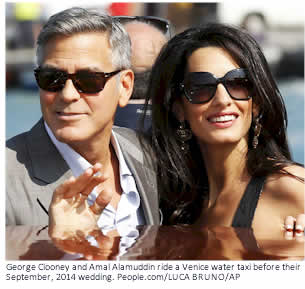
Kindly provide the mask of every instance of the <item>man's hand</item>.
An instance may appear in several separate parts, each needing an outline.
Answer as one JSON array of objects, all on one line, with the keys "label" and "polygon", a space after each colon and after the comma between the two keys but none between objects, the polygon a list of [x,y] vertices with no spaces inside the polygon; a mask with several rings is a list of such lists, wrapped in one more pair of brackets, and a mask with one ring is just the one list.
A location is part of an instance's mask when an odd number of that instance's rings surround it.
[{"label": "man's hand", "polygon": [[[102,212],[111,200],[112,196],[112,192],[102,190],[101,185],[107,178],[106,176],[102,176],[100,172],[101,166],[100,164],[96,164],[91,168],[87,169],[83,174],[76,178],[72,177],[56,188],[53,194],[52,201],[49,208],[49,235],[54,239],[58,233],[61,238],[64,231],[67,237],[70,232],[74,232],[78,230],[85,232],[90,232],[98,228],[97,225],[97,221]],[[88,196],[96,186],[98,196],[93,204],[90,207],[87,201]]]}]

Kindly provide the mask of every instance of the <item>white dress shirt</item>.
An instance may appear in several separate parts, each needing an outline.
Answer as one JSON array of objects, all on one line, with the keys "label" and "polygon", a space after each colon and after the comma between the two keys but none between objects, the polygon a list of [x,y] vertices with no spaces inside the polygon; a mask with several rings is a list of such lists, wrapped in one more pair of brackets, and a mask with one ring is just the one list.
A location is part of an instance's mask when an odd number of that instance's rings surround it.
[{"label": "white dress shirt", "polygon": [[[115,131],[112,131],[111,139],[111,143],[114,149],[119,162],[120,186],[121,184],[122,194],[116,210],[109,204],[103,211],[98,221],[98,226],[106,232],[113,229],[113,227],[128,228],[126,227],[135,228],[135,226],[145,224],[145,219],[140,203],[140,197],[135,182],[134,178],[129,168],[126,163],[115,135]],[[75,151],[68,145],[57,140],[45,121],[44,123],[48,134],[56,147],[72,171],[73,175],[77,177],[83,173],[84,171],[93,166],[89,162]],[[93,190],[88,198],[88,203],[91,205],[97,197],[95,190]]]}]

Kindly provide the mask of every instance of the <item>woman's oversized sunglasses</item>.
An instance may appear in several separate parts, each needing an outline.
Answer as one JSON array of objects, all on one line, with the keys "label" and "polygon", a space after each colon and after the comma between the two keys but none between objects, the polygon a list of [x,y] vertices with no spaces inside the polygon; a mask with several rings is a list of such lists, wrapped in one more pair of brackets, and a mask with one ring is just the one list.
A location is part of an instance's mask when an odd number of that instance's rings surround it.
[{"label": "woman's oversized sunglasses", "polygon": [[63,89],[67,80],[71,79],[75,88],[76,88],[78,92],[92,94],[100,92],[104,87],[107,81],[111,77],[120,72],[120,70],[115,71],[107,73],[101,72],[79,71],[73,74],[68,74],[67,72],[55,69],[45,68],[40,68],[40,67],[34,70],[34,74],[38,85],[41,89],[52,92],[57,92]]},{"label": "woman's oversized sunglasses", "polygon": [[146,23],[151,25],[157,28],[164,33],[164,35],[170,38],[172,34],[172,27],[171,23],[167,19],[151,16],[112,16],[116,19],[123,25],[124,25],[130,22],[135,21]]},{"label": "woman's oversized sunglasses", "polygon": [[252,97],[253,87],[252,83],[248,78],[247,70],[242,68],[238,68],[230,71],[226,73],[223,77],[219,78],[208,72],[191,72],[186,74],[184,81],[180,84],[180,88],[183,92],[188,101],[194,104],[200,104],[209,102],[214,96],[216,92],[218,84],[222,83],[226,90],[232,99],[237,100],[248,100]]}]

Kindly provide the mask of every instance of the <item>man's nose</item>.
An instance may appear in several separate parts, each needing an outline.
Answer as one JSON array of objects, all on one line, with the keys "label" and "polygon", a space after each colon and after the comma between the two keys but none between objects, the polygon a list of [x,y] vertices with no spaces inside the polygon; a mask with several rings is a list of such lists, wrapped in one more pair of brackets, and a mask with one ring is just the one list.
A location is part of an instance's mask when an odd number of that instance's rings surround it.
[{"label": "man's nose", "polygon": [[80,99],[80,94],[76,88],[75,87],[71,79],[67,79],[63,88],[59,93],[59,95],[63,101],[68,103],[70,102],[74,102]]}]

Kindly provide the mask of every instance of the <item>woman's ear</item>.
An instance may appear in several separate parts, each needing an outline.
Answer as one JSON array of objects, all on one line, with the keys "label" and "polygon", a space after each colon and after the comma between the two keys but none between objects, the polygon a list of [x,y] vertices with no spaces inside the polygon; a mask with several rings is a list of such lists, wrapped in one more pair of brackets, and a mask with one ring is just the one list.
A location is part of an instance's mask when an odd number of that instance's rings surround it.
[{"label": "woman's ear", "polygon": [[127,105],[129,100],[131,96],[133,91],[134,79],[134,74],[132,70],[128,69],[129,70],[125,70],[120,73],[119,87],[120,93],[119,101],[118,103],[120,107],[123,107]]},{"label": "woman's ear", "polygon": [[181,100],[179,99],[175,101],[172,106],[172,111],[176,117],[178,121],[184,121],[185,119],[183,105]]},{"label": "woman's ear", "polygon": [[254,103],[252,105],[252,114],[254,119],[258,117],[260,114],[260,110],[258,105]]}]

